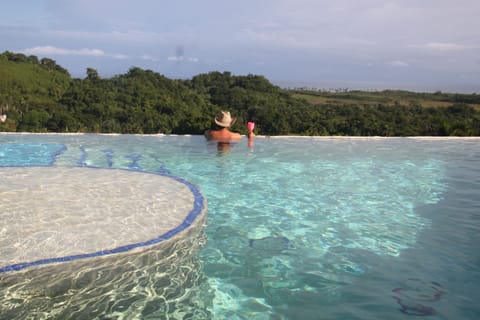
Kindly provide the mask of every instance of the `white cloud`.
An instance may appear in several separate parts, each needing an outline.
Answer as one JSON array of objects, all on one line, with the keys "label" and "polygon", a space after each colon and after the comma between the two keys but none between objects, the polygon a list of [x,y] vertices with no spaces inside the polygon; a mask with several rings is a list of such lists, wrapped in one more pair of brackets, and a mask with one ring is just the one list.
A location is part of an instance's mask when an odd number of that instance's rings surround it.
[{"label": "white cloud", "polygon": [[191,57],[177,56],[170,56],[166,59],[169,61],[176,61],[178,62],[182,61],[195,62],[199,62],[199,59],[195,57]]},{"label": "white cloud", "polygon": [[61,55],[86,56],[90,56],[101,57],[105,56],[110,57],[117,59],[127,59],[129,56],[122,54],[106,54],[103,50],[99,49],[91,49],[87,48],[77,49],[70,49],[60,48],[52,46],[35,46],[37,47],[28,48],[21,51],[23,53],[29,55],[38,55],[42,56]]},{"label": "white cloud", "polygon": [[413,48],[434,51],[441,52],[454,51],[458,51],[470,49],[478,49],[479,47],[478,45],[458,44],[459,43],[445,42],[426,42],[428,43],[418,44],[414,44],[408,45],[408,47]]},{"label": "white cloud", "polygon": [[38,46],[30,48],[24,49],[22,52],[25,54],[38,55],[42,55],[46,56],[51,55],[70,55],[91,56],[105,56],[105,54],[102,50],[98,49],[90,49],[86,48],[80,49],[69,49],[59,48],[52,46]]},{"label": "white cloud", "polygon": [[116,59],[127,59],[130,57],[124,54],[113,54],[110,56]]},{"label": "white cloud", "polygon": [[411,66],[406,62],[399,60],[393,60],[395,61],[391,61],[390,64],[393,67],[397,67],[401,68],[408,67]]},{"label": "white cloud", "polygon": [[166,59],[169,61],[183,61],[184,59],[184,57],[172,56],[171,56]]},{"label": "white cloud", "polygon": [[156,57],[149,55],[145,54],[141,56],[141,59],[146,60],[152,61],[155,62],[159,61],[160,59]]},{"label": "white cloud", "polygon": [[466,48],[466,46],[453,43],[441,42],[430,42],[423,45],[424,49],[425,48],[436,50],[446,51],[455,50],[461,50]]}]

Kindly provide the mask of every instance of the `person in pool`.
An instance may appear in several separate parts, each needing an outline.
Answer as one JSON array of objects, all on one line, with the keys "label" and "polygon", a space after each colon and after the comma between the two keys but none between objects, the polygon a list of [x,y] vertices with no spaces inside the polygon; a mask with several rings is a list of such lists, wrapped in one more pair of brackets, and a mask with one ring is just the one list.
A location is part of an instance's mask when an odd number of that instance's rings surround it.
[{"label": "person in pool", "polygon": [[224,143],[237,142],[241,139],[241,135],[238,133],[230,131],[230,127],[236,122],[236,118],[232,118],[230,112],[225,111],[221,111],[221,112],[217,114],[214,120],[216,124],[219,128],[215,130],[212,129],[205,131],[204,135],[207,140],[212,140],[217,141],[220,143]]}]

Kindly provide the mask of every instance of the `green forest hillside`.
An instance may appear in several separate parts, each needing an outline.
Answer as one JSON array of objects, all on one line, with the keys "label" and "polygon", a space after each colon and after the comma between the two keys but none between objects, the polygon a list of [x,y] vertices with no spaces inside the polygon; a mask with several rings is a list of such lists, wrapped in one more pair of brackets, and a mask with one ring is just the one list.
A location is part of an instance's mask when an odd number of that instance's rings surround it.
[{"label": "green forest hillside", "polygon": [[170,79],[156,72],[133,67],[127,73],[108,78],[102,78],[95,69],[87,68],[85,78],[75,79],[52,59],[35,57],[5,51],[0,57],[0,114],[8,115],[6,121],[0,123],[0,131],[59,132],[146,133],[201,134],[212,125],[215,114],[221,110],[230,110],[238,119],[233,130],[244,133],[246,121],[255,121],[258,135],[336,135],[371,136],[480,136],[480,99],[476,94],[416,93],[401,91],[366,92],[358,91],[327,92],[310,89],[282,89],[260,75],[233,75],[229,72],[212,72],[195,76],[187,80]]}]

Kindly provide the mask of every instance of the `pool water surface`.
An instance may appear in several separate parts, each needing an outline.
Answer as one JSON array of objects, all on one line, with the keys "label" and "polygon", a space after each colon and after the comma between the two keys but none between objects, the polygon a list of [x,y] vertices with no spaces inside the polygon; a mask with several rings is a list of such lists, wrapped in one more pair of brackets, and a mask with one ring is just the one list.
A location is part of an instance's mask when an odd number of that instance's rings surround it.
[{"label": "pool water surface", "polygon": [[[122,309],[112,301],[112,296],[102,302],[105,317],[128,318],[129,299],[141,309],[142,318],[243,319],[404,319],[410,316],[426,316],[432,319],[478,319],[480,308],[476,302],[480,297],[480,256],[477,246],[480,239],[480,139],[338,138],[257,138],[251,148],[245,139],[227,150],[196,136],[72,135],[54,135],[0,134],[0,167],[23,166],[45,166],[60,170],[65,167],[123,169],[181,177],[198,186],[208,202],[208,223],[205,229],[205,243],[189,259],[169,259],[169,264],[192,271],[193,286],[180,282],[183,287],[174,289],[183,295],[195,290],[191,298],[175,304],[175,309],[191,311],[177,314],[167,311],[170,301],[158,278],[165,263],[148,271],[142,286],[156,288],[151,295],[133,299],[135,276],[126,277],[121,285],[108,289],[108,281],[99,276],[97,280],[123,302]],[[16,295],[15,283],[2,283],[3,301],[0,316],[21,300],[26,309],[37,296]],[[69,304],[58,294],[54,300],[56,310]],[[0,210],[8,198],[1,194]]]}]

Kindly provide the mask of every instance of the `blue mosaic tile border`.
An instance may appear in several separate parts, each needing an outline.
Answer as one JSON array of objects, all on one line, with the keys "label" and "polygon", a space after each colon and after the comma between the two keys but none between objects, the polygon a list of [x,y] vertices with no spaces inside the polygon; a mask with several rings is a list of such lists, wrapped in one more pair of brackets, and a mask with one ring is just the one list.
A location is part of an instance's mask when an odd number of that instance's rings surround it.
[{"label": "blue mosaic tile border", "polygon": [[[0,273],[14,271],[18,271],[30,267],[78,260],[127,252],[137,248],[154,245],[169,239],[191,226],[202,212],[205,207],[205,199],[198,188],[190,182],[181,178],[170,174],[166,172],[158,172],[142,171],[137,164],[138,156],[134,154],[134,159],[132,159],[132,165],[127,169],[119,168],[113,169],[155,174],[167,177],[172,179],[187,186],[194,196],[193,208],[180,225],[153,239],[145,241],[122,246],[113,249],[98,251],[98,252],[73,255],[62,257],[43,259],[31,262],[26,262],[0,267]],[[83,152],[81,158],[77,163],[78,166],[94,169],[101,169],[98,167],[90,167],[85,164],[87,153],[83,147],[80,148]],[[49,166],[52,166],[57,156],[67,148],[61,150],[61,152],[53,155]]]}]

